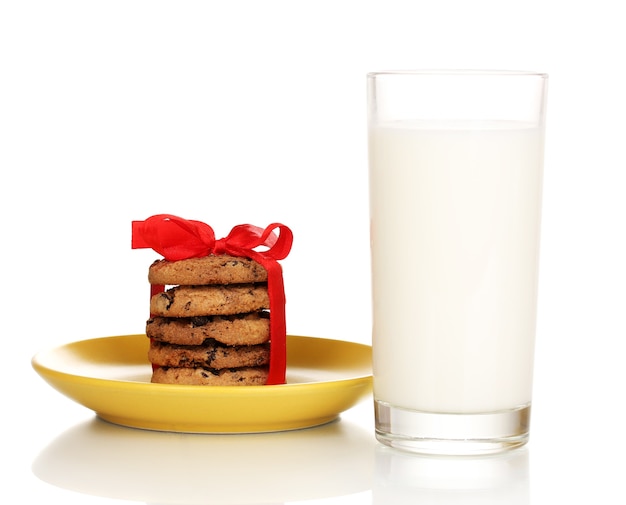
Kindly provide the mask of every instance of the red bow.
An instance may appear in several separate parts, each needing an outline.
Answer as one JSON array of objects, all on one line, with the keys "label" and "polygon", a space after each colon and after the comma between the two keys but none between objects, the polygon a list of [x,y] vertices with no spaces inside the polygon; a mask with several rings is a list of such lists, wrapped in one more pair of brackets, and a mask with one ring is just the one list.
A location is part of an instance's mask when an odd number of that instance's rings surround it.
[{"label": "red bow", "polygon": [[[132,248],[151,248],[169,261],[223,254],[250,258],[261,264],[268,271],[268,293],[270,301],[270,334],[271,338],[269,374],[267,384],[280,384],[285,383],[286,349],[285,297],[281,265],[277,261],[286,257],[291,249],[293,237],[291,230],[282,224],[274,223],[264,229],[247,224],[235,226],[226,238],[215,240],[214,230],[207,224],[166,214],[152,216],[144,221],[132,221]],[[267,248],[261,251],[254,250],[262,246]],[[279,229],[279,235],[273,232]]]}]

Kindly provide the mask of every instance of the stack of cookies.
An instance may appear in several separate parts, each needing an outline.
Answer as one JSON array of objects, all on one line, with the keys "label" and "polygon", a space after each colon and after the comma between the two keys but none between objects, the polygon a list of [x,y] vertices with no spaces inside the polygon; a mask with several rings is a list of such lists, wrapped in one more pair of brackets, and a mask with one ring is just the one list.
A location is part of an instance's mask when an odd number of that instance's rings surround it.
[{"label": "stack of cookies", "polygon": [[153,286],[163,286],[163,291],[152,296],[150,303],[151,316],[146,325],[146,333],[150,340],[149,359],[153,367],[152,383],[200,385],[263,385],[267,381],[270,352],[270,320],[267,272],[264,267],[249,258],[224,255],[210,255],[205,257],[175,261],[159,260],[150,265],[148,279]]}]

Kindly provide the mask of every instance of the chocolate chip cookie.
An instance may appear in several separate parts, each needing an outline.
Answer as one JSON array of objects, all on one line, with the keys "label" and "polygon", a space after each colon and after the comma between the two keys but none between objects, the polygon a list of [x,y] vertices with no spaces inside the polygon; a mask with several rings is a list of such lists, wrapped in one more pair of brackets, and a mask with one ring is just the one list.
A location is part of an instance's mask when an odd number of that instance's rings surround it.
[{"label": "chocolate chip cookie", "polygon": [[169,285],[213,285],[258,283],[267,281],[267,272],[264,267],[252,259],[227,255],[210,255],[202,258],[193,258],[177,261],[158,260],[150,266],[148,277],[150,284]]},{"label": "chocolate chip cookie", "polygon": [[230,315],[212,315],[181,318],[161,317],[153,317],[146,323],[146,333],[151,339],[172,344],[187,345],[202,345],[208,338],[229,345],[254,345],[268,342],[270,338],[269,312],[265,311]]},{"label": "chocolate chip cookie", "polygon": [[152,297],[150,305],[151,314],[155,316],[170,317],[187,317],[213,315],[228,315],[246,313],[269,308],[269,298],[266,283],[262,284],[241,284],[198,286],[176,286]]}]

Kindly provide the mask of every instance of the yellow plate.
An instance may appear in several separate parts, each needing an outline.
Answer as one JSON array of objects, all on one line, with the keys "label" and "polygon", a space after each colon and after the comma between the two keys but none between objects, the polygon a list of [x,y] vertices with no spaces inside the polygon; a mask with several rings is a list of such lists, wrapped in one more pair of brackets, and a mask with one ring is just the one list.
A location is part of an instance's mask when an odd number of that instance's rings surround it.
[{"label": "yellow plate", "polygon": [[287,384],[270,386],[195,386],[150,384],[151,369],[147,359],[149,341],[145,335],[124,335],[79,341],[36,354],[32,360],[33,367],[51,386],[80,404],[92,410],[103,419],[121,425],[152,430],[197,433],[247,433],[289,430],[314,426],[332,421],[371,392],[371,346],[316,337],[288,336]]}]

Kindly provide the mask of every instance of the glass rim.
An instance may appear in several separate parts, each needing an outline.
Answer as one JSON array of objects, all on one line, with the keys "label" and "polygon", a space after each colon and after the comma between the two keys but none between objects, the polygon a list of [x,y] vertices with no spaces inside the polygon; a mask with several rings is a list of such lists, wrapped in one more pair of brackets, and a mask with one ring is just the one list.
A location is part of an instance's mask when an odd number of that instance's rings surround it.
[{"label": "glass rim", "polygon": [[503,77],[507,76],[520,77],[538,77],[544,79],[548,79],[548,74],[544,72],[516,70],[474,69],[410,69],[406,70],[395,70],[373,71],[366,74],[369,79],[373,78],[387,76],[434,76],[438,77],[451,76],[474,76],[478,77],[493,76],[499,76]]}]

